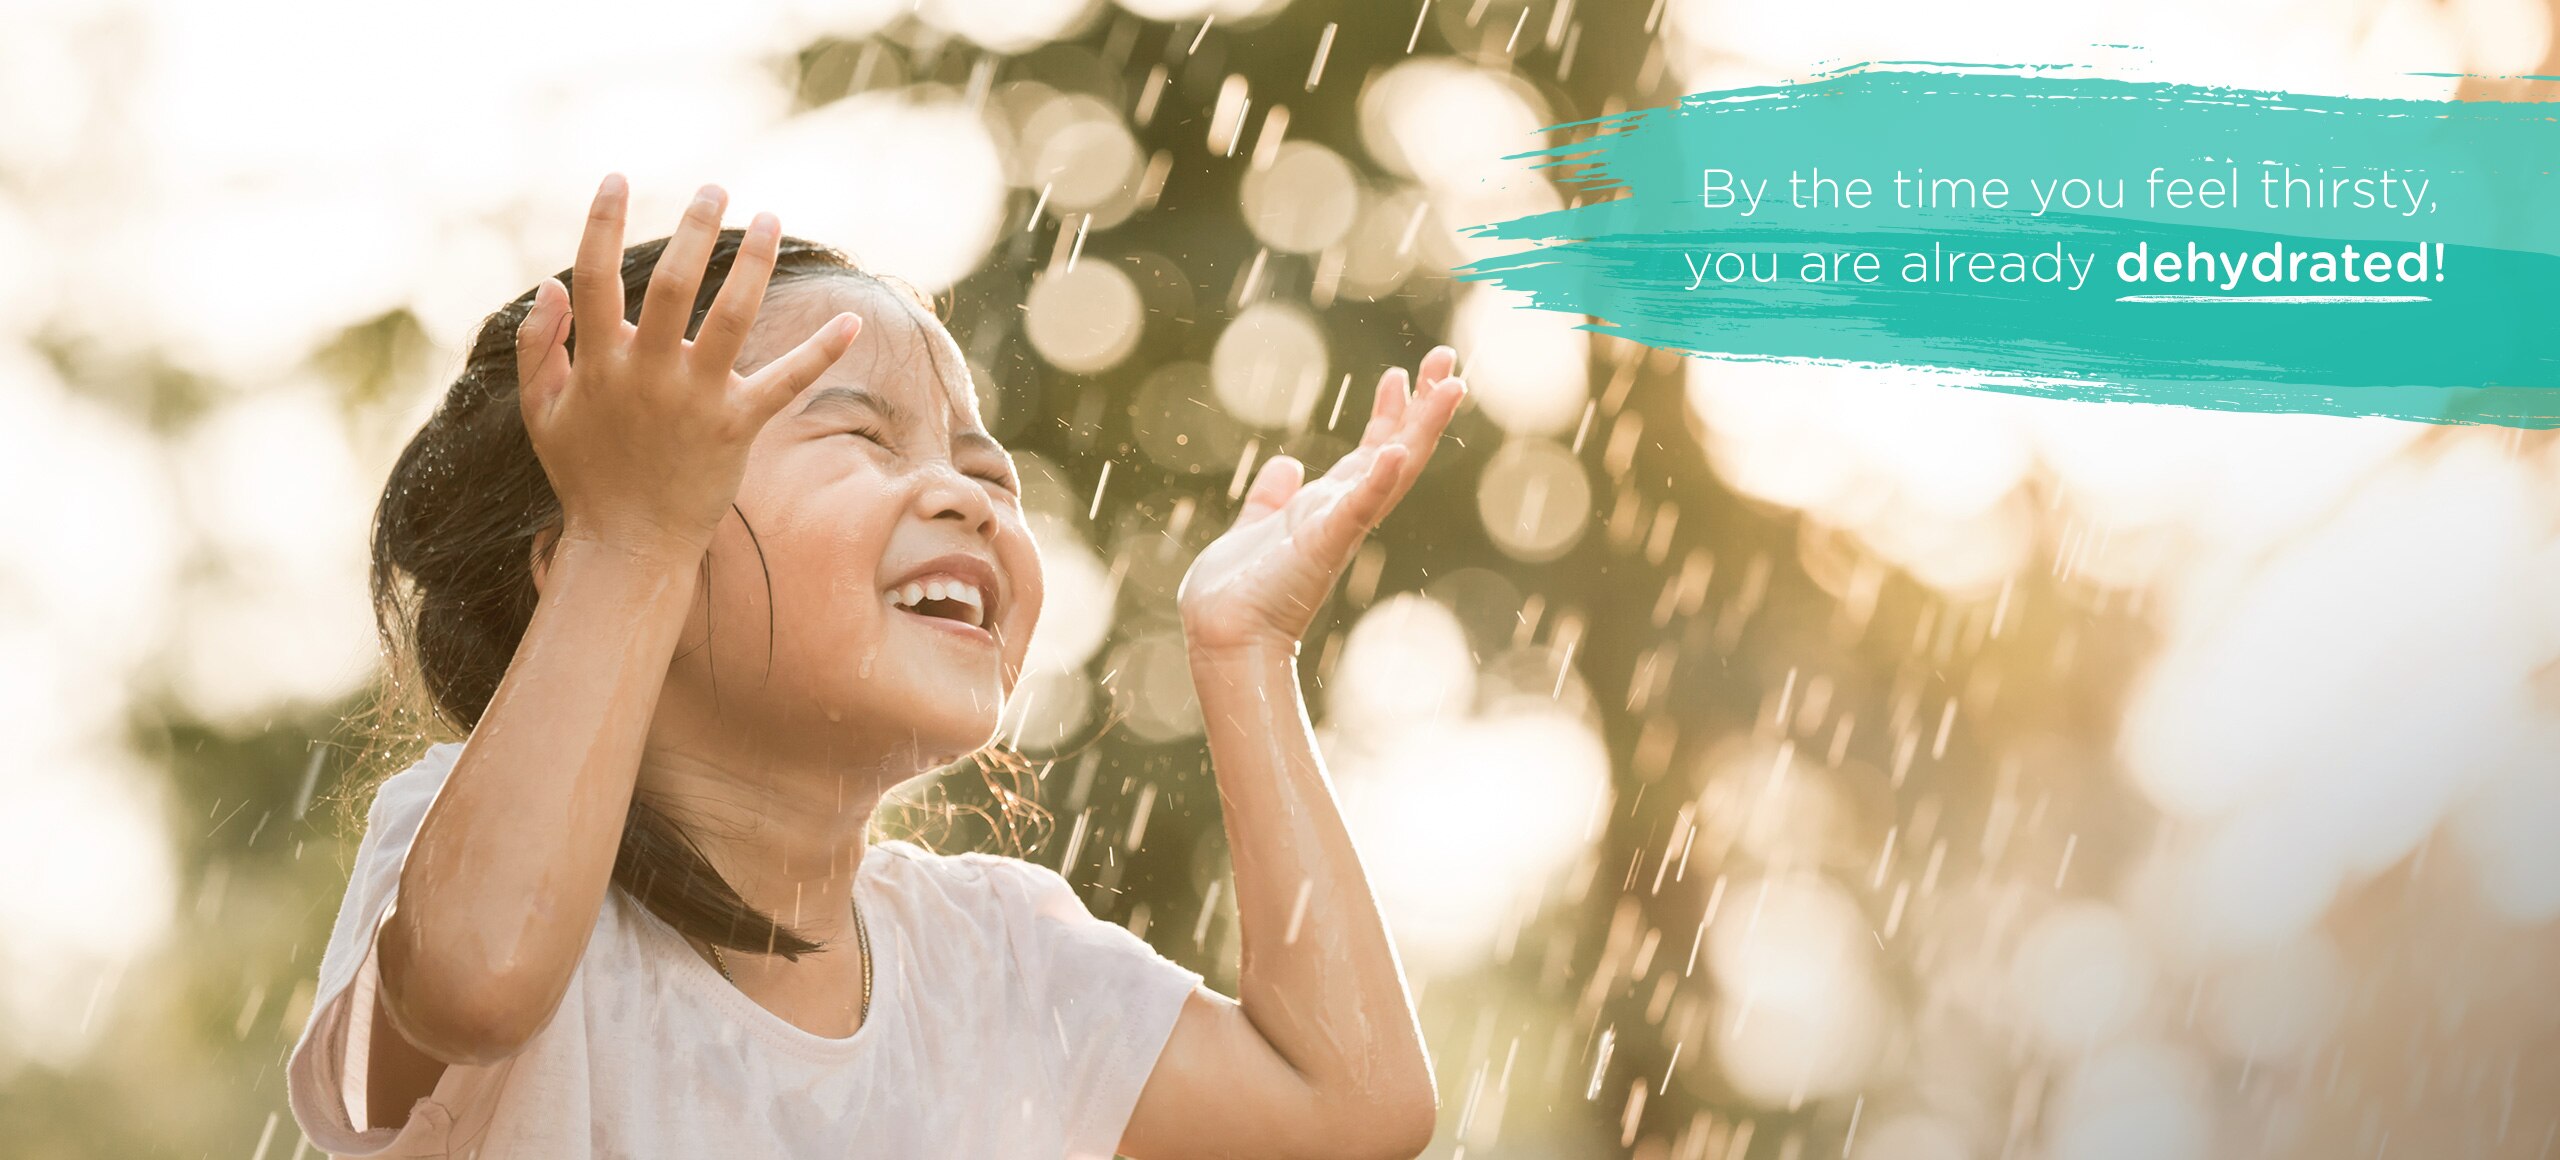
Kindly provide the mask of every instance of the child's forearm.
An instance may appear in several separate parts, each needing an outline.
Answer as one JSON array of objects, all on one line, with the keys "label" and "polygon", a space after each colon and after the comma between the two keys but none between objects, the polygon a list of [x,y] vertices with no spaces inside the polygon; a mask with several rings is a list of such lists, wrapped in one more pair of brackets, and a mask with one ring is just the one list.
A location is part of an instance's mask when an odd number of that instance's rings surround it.
[{"label": "child's forearm", "polygon": [[1194,646],[1189,657],[1223,805],[1243,941],[1238,1002],[1265,1038],[1339,1114],[1373,1117],[1421,1116],[1427,1126],[1435,1098],[1428,1060],[1396,953],[1333,795],[1307,716],[1290,642],[1209,651]]},{"label": "child's forearm", "polygon": [[449,1063],[487,1063],[511,1054],[549,1020],[589,939],[610,879],[651,718],[695,592],[697,571],[681,545],[646,547],[571,534],[557,544],[527,633],[411,846],[402,872],[397,905],[379,940],[382,1003],[396,1026],[422,1050]]}]

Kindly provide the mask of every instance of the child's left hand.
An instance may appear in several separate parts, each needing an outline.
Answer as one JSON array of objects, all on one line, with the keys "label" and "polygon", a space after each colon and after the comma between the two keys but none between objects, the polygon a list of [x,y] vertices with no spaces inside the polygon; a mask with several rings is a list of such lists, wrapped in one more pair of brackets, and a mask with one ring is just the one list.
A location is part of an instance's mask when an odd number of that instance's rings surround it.
[{"label": "child's left hand", "polygon": [[1235,523],[1194,560],[1178,589],[1177,601],[1189,648],[1201,653],[1274,642],[1294,647],[1308,629],[1317,610],[1365,538],[1413,485],[1467,388],[1451,374],[1456,354],[1444,345],[1428,353],[1419,366],[1420,390],[1408,400],[1406,372],[1396,367],[1382,377],[1361,443],[1318,479],[1302,483],[1305,467],[1293,457],[1278,454],[1260,466]]}]

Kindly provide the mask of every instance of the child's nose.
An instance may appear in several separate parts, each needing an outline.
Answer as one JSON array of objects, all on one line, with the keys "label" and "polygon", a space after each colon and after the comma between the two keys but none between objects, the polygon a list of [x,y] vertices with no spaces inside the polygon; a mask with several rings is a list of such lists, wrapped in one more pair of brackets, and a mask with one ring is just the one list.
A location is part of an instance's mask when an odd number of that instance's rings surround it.
[{"label": "child's nose", "polygon": [[982,484],[947,460],[938,460],[924,467],[928,481],[922,492],[927,517],[933,519],[957,519],[965,521],[972,530],[985,530],[995,519],[995,507],[984,493]]}]

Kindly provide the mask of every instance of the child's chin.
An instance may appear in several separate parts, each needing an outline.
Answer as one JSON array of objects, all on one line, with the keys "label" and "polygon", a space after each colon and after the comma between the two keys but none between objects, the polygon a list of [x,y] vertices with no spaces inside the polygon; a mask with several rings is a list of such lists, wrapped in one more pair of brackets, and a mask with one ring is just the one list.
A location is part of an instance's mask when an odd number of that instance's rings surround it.
[{"label": "child's chin", "polygon": [[983,748],[999,739],[998,718],[994,711],[981,713],[968,713],[917,721],[914,728],[925,756],[937,767],[948,764]]}]

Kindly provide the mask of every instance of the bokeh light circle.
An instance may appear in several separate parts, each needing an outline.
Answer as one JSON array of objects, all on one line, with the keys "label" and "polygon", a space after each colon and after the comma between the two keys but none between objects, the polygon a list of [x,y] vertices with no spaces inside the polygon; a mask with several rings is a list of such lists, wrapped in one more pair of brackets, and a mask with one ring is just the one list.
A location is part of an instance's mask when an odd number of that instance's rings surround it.
[{"label": "bokeh light circle", "polygon": [[1462,298],[1453,326],[1455,346],[1466,354],[1463,370],[1474,404],[1504,429],[1513,433],[1550,435],[1569,432],[1581,418],[1589,397],[1589,334],[1576,328],[1585,318],[1531,306],[1524,294],[1480,287]]},{"label": "bokeh light circle", "polygon": [[1061,369],[1077,373],[1095,373],[1116,366],[1136,348],[1141,335],[1142,313],[1139,291],[1127,274],[1108,262],[1088,259],[1068,268],[1052,269],[1035,278],[1026,298],[1024,334],[1043,358]]},{"label": "bokeh light circle", "polygon": [[1431,183],[1458,186],[1483,177],[1511,177],[1518,164],[1502,160],[1544,143],[1537,131],[1546,123],[1546,113],[1534,90],[1522,80],[1440,56],[1408,58],[1384,72],[1363,92],[1360,105],[1362,138],[1373,158],[1393,172]]},{"label": "bokeh light circle", "polygon": [[1706,963],[1722,992],[1718,1015],[1717,1057],[1727,1077],[1744,1095],[1764,1106],[1785,1106],[1854,1088],[1871,1067],[1883,1037],[1889,1008],[1873,977],[1871,927],[1853,899],[1829,878],[1807,871],[1734,881],[1724,902],[1731,914],[1707,928]]},{"label": "bokeh light circle", "polygon": [[1419,594],[1403,593],[1385,599],[1365,613],[1350,631],[1324,690],[1330,722],[1354,729],[1379,729],[1463,714],[1473,707],[1477,672],[1464,629],[1455,614],[1445,605]]},{"label": "bokeh light circle", "polygon": [[1321,145],[1302,141],[1285,142],[1270,165],[1250,172],[1243,181],[1241,195],[1246,221],[1257,238],[1277,251],[1303,253],[1320,252],[1338,241],[1351,229],[1361,207],[1358,180],[1350,165],[1338,154]]},{"label": "bokeh light circle", "polygon": [[1032,188],[1048,190],[1048,203],[1053,212],[1080,212],[1099,208],[1135,183],[1145,159],[1136,140],[1111,106],[1090,94],[1070,94],[1052,98],[1038,106],[1024,122],[1022,146],[1029,158],[1027,177]]},{"label": "bokeh light circle", "polygon": [[1001,53],[1019,53],[1069,35],[1097,10],[1097,0],[917,0],[913,10],[929,23],[959,35],[983,47]]},{"label": "bokeh light circle", "polygon": [[1419,267],[1446,269],[1458,256],[1440,245],[1442,227],[1433,215],[1429,200],[1420,189],[1407,186],[1381,196],[1365,196],[1360,212],[1343,245],[1342,293],[1373,302],[1397,291]]},{"label": "bokeh light circle", "polygon": [[1323,330],[1306,310],[1292,305],[1264,301],[1245,308],[1219,336],[1211,356],[1211,376],[1219,402],[1233,415],[1257,427],[1295,430],[1305,423],[1327,384],[1328,352]]},{"label": "bokeh light circle", "polygon": [[1009,695],[999,719],[998,735],[1025,754],[1049,753],[1073,739],[1089,722],[1095,698],[1092,682],[1084,669],[1026,668]]},{"label": "bokeh light circle", "polygon": [[1870,1129],[1863,1129],[1853,1142],[1850,1160],[1968,1160],[1975,1154],[1963,1133],[1943,1119],[1924,1113],[1907,1113],[1883,1118]]},{"label": "bokeh light circle", "polygon": [[1113,595],[1107,570],[1067,518],[1044,512],[1034,512],[1027,515],[1040,556],[1043,585],[1042,605],[1024,663],[1026,668],[1075,668],[1089,660],[1108,637],[1112,622]]},{"label": "bokeh light circle", "polygon": [[979,265],[1004,219],[1007,185],[998,148],[983,116],[964,104],[920,91],[912,93],[862,93],[786,121],[757,142],[727,184],[733,206],[772,210],[788,233],[842,247],[870,270],[897,275],[931,294],[949,287]]},{"label": "bokeh light circle", "polygon": [[1541,438],[1518,438],[1504,444],[1485,464],[1477,488],[1478,512],[1491,539],[1506,554],[1525,563],[1557,559],[1572,548],[1589,521],[1593,497],[1591,484],[1581,463],[1563,446]]},{"label": "bokeh light circle", "polygon": [[2102,904],[2082,901],[2063,904],[2039,917],[2028,930],[2011,963],[2012,995],[2024,1020],[2050,1053],[2063,1057],[2075,1057],[2113,1039],[2130,1025],[2150,998],[2158,971],[2139,931],[2118,911]]},{"label": "bokeh light circle", "polygon": [[11,985],[0,993],[0,1012],[8,1016],[4,1046],[12,1053],[68,1064],[108,1030],[86,1014],[102,977],[123,971],[167,930],[177,901],[177,866],[162,829],[161,783],[117,746],[82,743],[55,751],[24,753],[29,769],[42,769],[43,776],[0,779],[0,871],[17,883],[77,884],[79,889],[17,889],[0,894],[0,960],[11,972]]},{"label": "bokeh light circle", "polygon": [[2073,1070],[2047,1112],[2048,1154],[2056,1160],[2150,1160],[2161,1157],[2207,1156],[2214,1129],[2206,1100],[2206,1070],[2190,1051],[2155,1042],[2129,1041],[2099,1051]]},{"label": "bokeh light circle", "polygon": [[1125,726],[1148,742],[1164,743],[1198,735],[1202,727],[1201,712],[1188,664],[1188,651],[1179,628],[1168,626],[1145,631],[1119,645],[1109,654],[1105,666],[1110,675],[1108,686],[1117,706],[1125,715]]},{"label": "bokeh light circle", "polygon": [[1327,750],[1328,762],[1337,766],[1345,820],[1360,845],[1364,867],[1410,969],[1426,977],[1478,965],[1507,917],[1539,902],[1585,854],[1611,799],[1608,752],[1590,727],[1561,713],[1528,709],[1498,717],[1433,719],[1399,730],[1374,749]]}]

